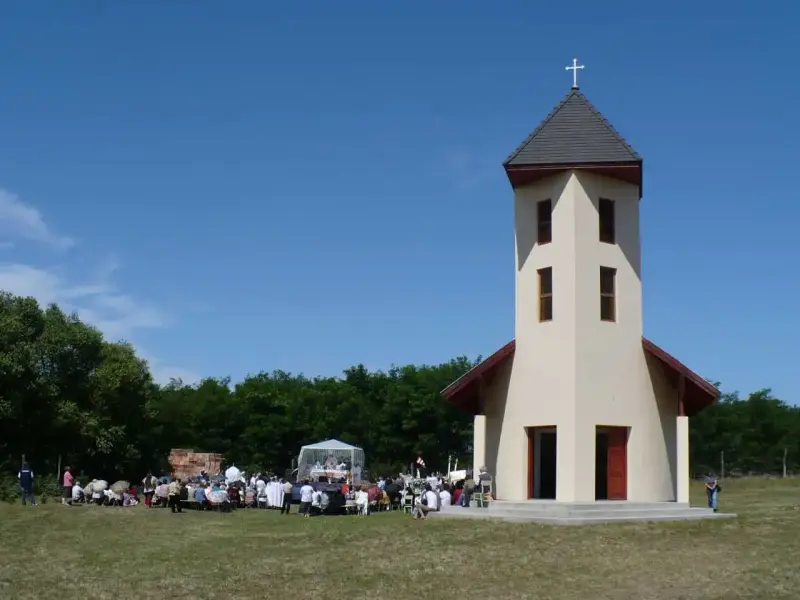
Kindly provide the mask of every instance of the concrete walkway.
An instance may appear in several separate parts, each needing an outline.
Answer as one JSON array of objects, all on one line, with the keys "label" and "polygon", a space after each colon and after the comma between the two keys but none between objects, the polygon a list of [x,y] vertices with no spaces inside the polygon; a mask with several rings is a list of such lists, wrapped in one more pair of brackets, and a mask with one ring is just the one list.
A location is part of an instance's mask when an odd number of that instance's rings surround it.
[{"label": "concrete walkway", "polygon": [[520,502],[499,501],[492,501],[486,508],[450,506],[428,516],[436,518],[486,518],[520,522],[531,522],[562,525],[575,525],[626,522],[661,522],[735,518],[736,514],[726,513],[714,513],[710,508],[699,508],[673,502],[649,503],[622,501],[608,501],[568,503],[545,500],[532,500]]}]

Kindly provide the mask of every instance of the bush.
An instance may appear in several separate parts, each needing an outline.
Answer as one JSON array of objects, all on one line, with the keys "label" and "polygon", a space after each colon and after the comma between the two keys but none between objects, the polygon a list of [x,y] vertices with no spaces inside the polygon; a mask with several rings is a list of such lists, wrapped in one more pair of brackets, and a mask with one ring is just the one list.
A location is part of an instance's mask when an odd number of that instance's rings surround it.
[{"label": "bush", "polygon": [[[46,477],[42,479],[34,478],[34,492],[37,502],[46,503],[48,499],[56,499],[61,497],[61,489],[57,478],[53,477]],[[0,501],[7,502],[16,502],[20,500],[21,494],[18,479],[16,475],[4,474],[0,476]]]}]

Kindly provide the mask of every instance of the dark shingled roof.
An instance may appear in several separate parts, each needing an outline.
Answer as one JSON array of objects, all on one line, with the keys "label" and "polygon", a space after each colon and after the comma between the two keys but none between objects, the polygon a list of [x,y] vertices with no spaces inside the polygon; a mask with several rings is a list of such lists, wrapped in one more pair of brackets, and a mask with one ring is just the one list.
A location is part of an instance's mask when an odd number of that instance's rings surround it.
[{"label": "dark shingled roof", "polygon": [[641,162],[642,158],[620,135],[598,110],[576,89],[572,89],[561,102],[519,147],[509,157],[503,164],[507,167],[541,165],[623,163]]}]

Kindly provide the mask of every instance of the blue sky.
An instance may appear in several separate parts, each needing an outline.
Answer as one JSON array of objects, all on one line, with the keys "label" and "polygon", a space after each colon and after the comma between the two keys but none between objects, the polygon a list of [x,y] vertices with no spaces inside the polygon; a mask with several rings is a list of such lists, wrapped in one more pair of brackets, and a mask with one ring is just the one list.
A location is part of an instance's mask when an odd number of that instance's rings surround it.
[{"label": "blue sky", "polygon": [[408,363],[436,363],[461,354],[487,355],[513,337],[513,196],[500,164],[565,94],[572,81],[564,69],[575,54],[585,66],[580,88],[645,158],[645,193],[641,206],[646,335],[697,371],[743,393],[767,386],[792,403],[799,400],[795,361],[800,352],[798,221],[800,217],[796,179],[800,117],[796,105],[800,46],[794,42],[799,9],[761,3],[675,2],[650,9],[636,2],[572,2],[562,7],[534,2],[364,2],[60,1],[17,1],[0,3],[0,286],[75,309],[114,338],[132,339],[160,378],[233,375],[275,369],[329,375],[361,361],[373,369]]}]

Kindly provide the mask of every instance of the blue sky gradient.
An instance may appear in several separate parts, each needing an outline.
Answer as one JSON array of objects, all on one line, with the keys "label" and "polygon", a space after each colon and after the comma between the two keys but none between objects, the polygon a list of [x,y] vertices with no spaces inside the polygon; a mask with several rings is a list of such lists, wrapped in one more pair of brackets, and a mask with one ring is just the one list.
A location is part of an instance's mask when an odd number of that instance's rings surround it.
[{"label": "blue sky gradient", "polygon": [[575,54],[585,66],[580,88],[645,158],[645,192],[641,208],[646,335],[700,373],[742,393],[768,386],[793,404],[800,393],[794,365],[800,350],[800,322],[795,317],[800,291],[796,170],[800,116],[795,104],[800,47],[795,41],[800,10],[789,3],[674,2],[669,5],[575,0],[562,8],[531,2],[263,2],[161,1],[122,2],[33,0],[0,3],[0,286],[75,309],[111,336],[135,341],[159,378],[233,375],[276,369],[330,376],[359,361],[374,369],[409,363],[437,363],[461,354],[486,356],[513,337],[513,205],[501,163],[568,91],[572,78],[564,69]]}]

